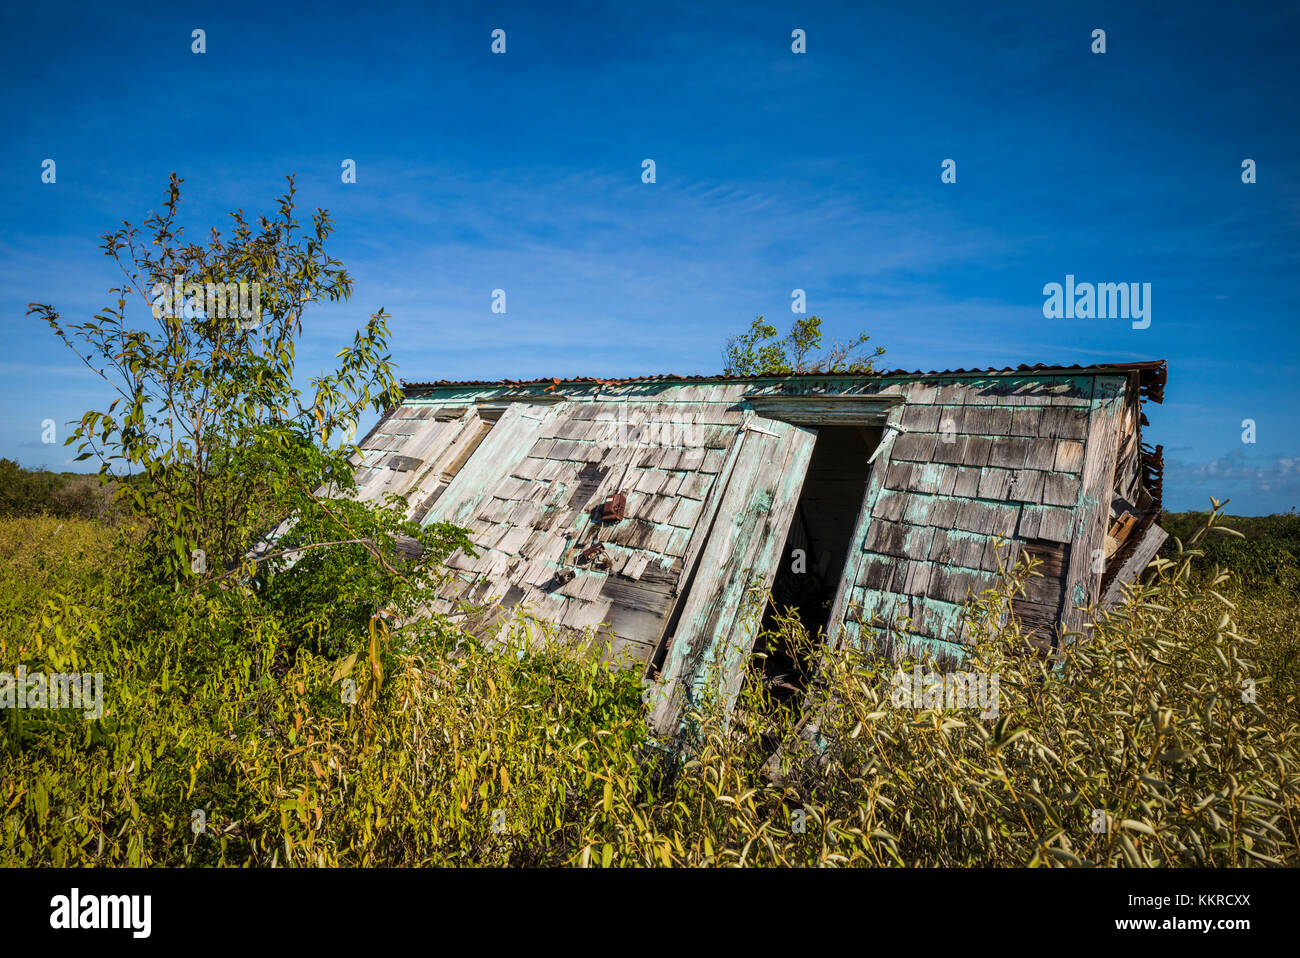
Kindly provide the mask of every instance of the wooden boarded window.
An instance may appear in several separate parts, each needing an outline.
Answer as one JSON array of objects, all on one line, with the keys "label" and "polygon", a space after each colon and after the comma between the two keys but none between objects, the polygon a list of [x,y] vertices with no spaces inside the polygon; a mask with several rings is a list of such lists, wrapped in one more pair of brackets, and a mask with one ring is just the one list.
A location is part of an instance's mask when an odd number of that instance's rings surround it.
[{"label": "wooden boarded window", "polygon": [[1049,651],[1055,647],[1056,627],[1064,609],[1066,589],[1066,572],[1069,566],[1070,544],[1043,540],[1029,540],[1022,545],[1023,555],[1040,561],[1035,570],[1038,575],[1030,576],[1025,585],[1025,594],[1012,599],[1012,611],[1019,620],[1025,633],[1036,646]]}]

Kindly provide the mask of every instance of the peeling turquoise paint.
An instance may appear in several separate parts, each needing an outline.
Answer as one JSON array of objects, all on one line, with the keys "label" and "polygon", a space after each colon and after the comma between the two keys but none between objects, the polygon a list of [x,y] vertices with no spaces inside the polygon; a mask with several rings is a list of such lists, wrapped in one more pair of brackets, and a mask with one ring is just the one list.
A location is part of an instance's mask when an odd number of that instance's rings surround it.
[{"label": "peeling turquoise paint", "polygon": [[943,471],[943,464],[927,463],[922,465],[921,472],[922,478],[928,482],[937,483],[941,478]]}]

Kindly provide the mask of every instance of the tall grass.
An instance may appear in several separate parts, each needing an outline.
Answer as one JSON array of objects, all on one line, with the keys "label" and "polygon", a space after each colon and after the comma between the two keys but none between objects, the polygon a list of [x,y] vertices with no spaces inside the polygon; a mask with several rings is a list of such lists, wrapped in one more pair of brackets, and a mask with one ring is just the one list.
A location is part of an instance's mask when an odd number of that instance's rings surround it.
[{"label": "tall grass", "polygon": [[[1033,570],[1021,568],[971,605],[977,640],[962,670],[1000,677],[996,719],[977,710],[898,707],[892,677],[933,663],[848,647],[824,653],[818,680],[797,705],[776,700],[755,668],[729,721],[704,704],[691,716],[691,748],[678,760],[647,740],[638,678],[606,668],[594,652],[538,651],[532,644],[487,649],[439,620],[391,632],[375,618],[342,657],[327,657],[291,641],[250,595],[177,600],[165,613],[136,606],[114,585],[112,554],[100,527],[38,519],[0,522],[0,592],[10,613],[0,631],[0,670],[76,668],[107,673],[105,717],[7,710],[0,766],[0,861],[14,865],[998,865],[1233,866],[1297,864],[1300,752],[1294,602],[1259,599],[1214,567],[1198,570],[1198,540],[1159,562],[1152,579],[1053,662],[1031,655],[1016,622],[1002,623],[1006,601]],[[776,640],[807,647],[796,621],[786,619]]]}]

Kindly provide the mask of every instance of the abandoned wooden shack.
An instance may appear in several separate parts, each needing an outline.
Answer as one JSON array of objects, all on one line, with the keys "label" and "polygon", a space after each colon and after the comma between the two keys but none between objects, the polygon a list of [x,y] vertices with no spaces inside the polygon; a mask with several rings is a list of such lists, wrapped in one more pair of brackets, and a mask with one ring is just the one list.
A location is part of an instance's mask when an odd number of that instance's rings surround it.
[{"label": "abandoned wooden shack", "polygon": [[433,607],[488,638],[518,618],[545,625],[545,641],[608,641],[615,659],[655,683],[650,722],[658,734],[673,735],[689,702],[708,684],[730,707],[746,672],[769,592],[832,642],[873,642],[890,626],[939,653],[958,656],[968,639],[963,613],[965,600],[995,583],[999,540],[1005,562],[1027,552],[1042,560],[1041,572],[1012,609],[1046,649],[1082,626],[1088,606],[1115,601],[1122,584],[1142,572],[1160,546],[1161,448],[1143,445],[1143,401],[1161,402],[1167,372],[1163,360],[1086,366],[734,378],[662,376],[613,381],[595,379],[403,383],[407,397],[366,435],[358,476],[363,498],[405,494],[415,519],[466,526],[478,555],[452,555],[452,574]]}]

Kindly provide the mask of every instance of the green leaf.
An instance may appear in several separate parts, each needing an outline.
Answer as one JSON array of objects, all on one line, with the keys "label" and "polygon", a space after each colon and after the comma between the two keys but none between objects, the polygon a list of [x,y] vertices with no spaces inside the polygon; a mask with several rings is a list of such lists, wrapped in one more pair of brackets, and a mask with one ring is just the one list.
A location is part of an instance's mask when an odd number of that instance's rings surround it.
[{"label": "green leaf", "polygon": [[356,664],[358,658],[358,654],[354,652],[336,666],[331,679],[331,685],[336,684],[349,675],[353,670]]}]

